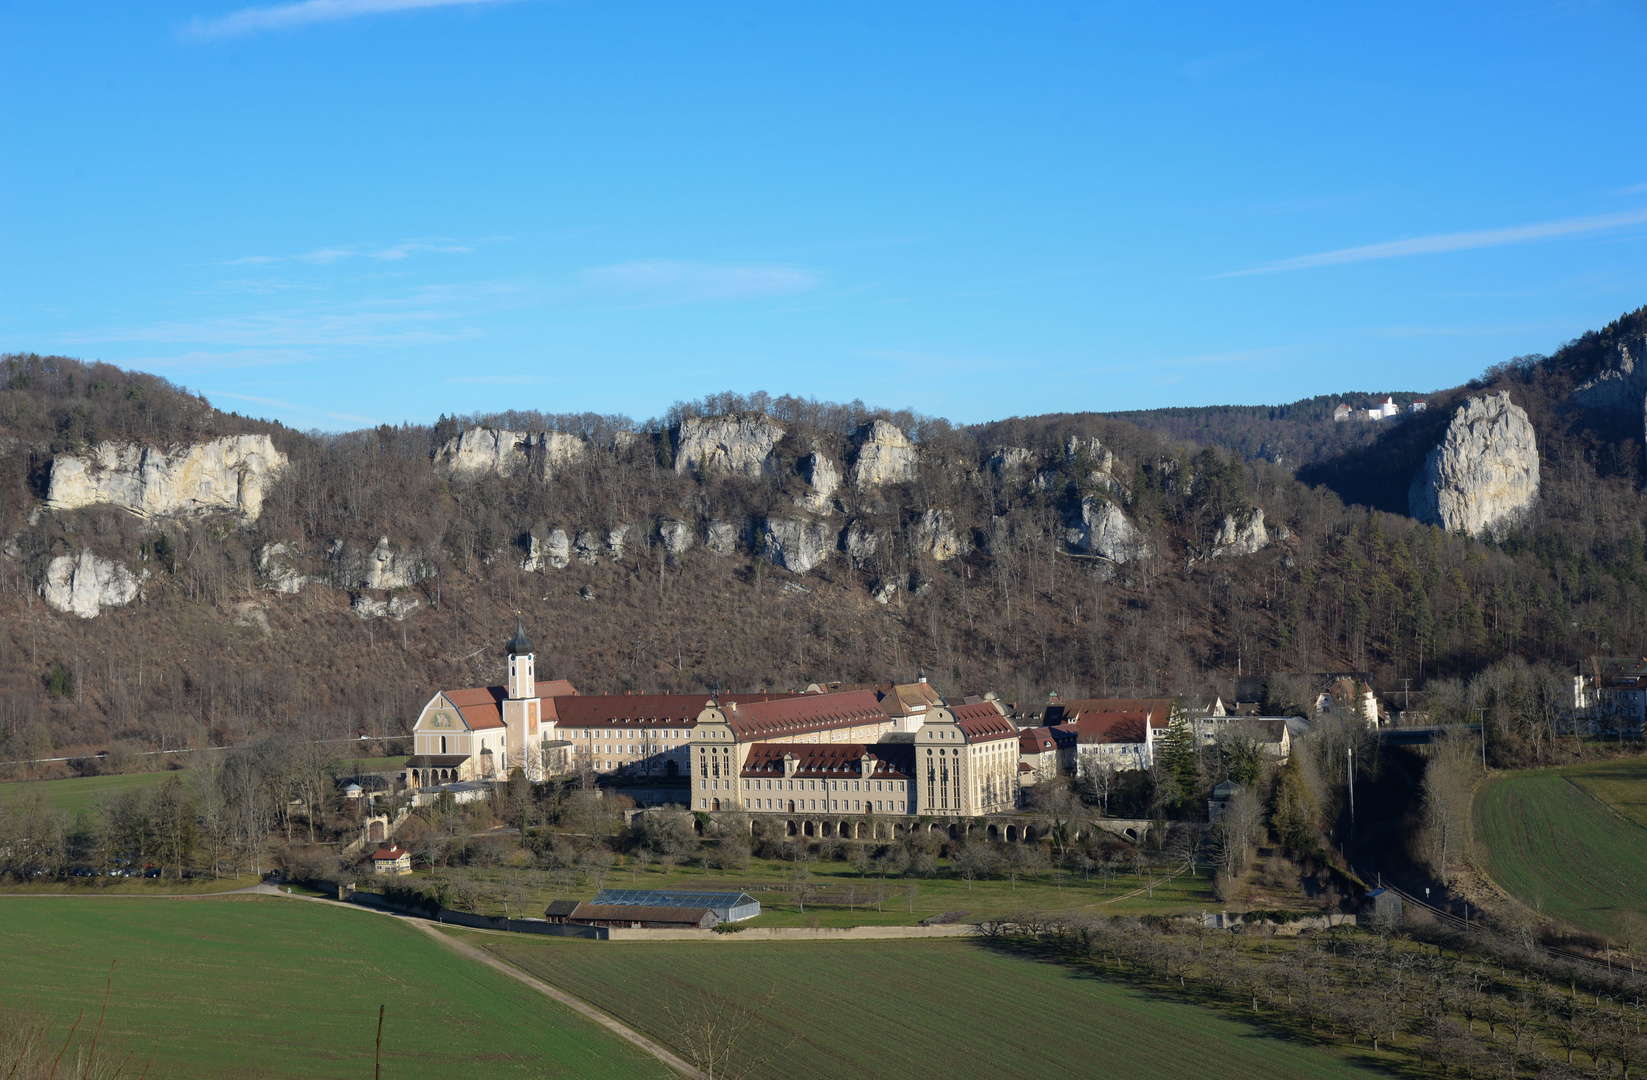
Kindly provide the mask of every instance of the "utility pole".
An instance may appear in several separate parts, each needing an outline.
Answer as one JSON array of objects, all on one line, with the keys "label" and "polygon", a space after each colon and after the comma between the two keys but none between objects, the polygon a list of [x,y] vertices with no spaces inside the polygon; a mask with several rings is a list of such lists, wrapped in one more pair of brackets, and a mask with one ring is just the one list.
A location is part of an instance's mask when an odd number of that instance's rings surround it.
[{"label": "utility pole", "polygon": [[1351,841],[1354,842],[1356,829],[1355,822],[1354,779],[1353,748],[1347,748],[1347,766],[1349,801],[1349,807],[1351,818]]},{"label": "utility pole", "polygon": [[1478,725],[1480,729],[1481,741],[1481,752],[1483,772],[1485,773],[1487,769],[1485,734],[1484,707],[1477,707]]},{"label": "utility pole", "polygon": [[1410,711],[1410,678],[1403,678],[1404,696],[1404,705],[1403,712]]}]

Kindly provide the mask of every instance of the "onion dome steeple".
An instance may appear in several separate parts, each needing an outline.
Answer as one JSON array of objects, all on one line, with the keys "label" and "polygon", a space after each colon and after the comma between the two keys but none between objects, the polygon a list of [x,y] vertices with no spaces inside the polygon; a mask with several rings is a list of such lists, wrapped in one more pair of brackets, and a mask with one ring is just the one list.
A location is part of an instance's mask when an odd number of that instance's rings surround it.
[{"label": "onion dome steeple", "polygon": [[506,644],[506,649],[509,656],[525,655],[533,653],[533,645],[524,633],[520,619],[520,613],[517,611],[517,628],[513,636]]}]

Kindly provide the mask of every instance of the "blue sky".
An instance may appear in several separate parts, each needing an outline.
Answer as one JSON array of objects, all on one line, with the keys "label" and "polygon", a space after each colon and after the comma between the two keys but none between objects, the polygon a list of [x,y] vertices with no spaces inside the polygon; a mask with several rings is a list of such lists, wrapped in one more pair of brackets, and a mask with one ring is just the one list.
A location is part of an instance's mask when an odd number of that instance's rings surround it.
[{"label": "blue sky", "polygon": [[663,3],[620,0],[324,0],[248,7],[236,0],[0,3],[0,351],[55,352],[160,372],[229,408],[323,429],[509,407],[658,415],[674,400],[723,389],[852,398],[970,421],[1050,411],[1284,401],[1319,393],[1451,386],[1512,355],[1544,350],[1647,302],[1647,157],[1638,114],[1647,97],[1647,10],[1638,4],[1207,5],[1032,3]]}]

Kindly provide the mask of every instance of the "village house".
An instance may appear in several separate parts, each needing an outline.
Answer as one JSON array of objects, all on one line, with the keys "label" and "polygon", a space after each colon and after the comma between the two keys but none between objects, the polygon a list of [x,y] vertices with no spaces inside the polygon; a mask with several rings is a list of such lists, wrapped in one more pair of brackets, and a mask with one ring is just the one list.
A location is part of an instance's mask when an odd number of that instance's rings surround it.
[{"label": "village house", "polygon": [[1647,657],[1593,657],[1581,665],[1574,679],[1573,708],[1578,717],[1590,720],[1589,730],[1596,733],[1612,733],[1640,738],[1647,718]]},{"label": "village house", "polygon": [[1116,772],[1150,768],[1154,762],[1155,746],[1165,735],[1175,713],[1174,701],[1166,698],[1138,699],[1082,699],[1066,701],[1051,699],[1043,715],[1046,726],[1072,729],[1076,735],[1076,776],[1087,776],[1090,770],[1101,768]]},{"label": "village house", "polygon": [[374,874],[385,875],[408,875],[412,873],[411,860],[411,851],[393,843],[375,851],[371,858]]}]

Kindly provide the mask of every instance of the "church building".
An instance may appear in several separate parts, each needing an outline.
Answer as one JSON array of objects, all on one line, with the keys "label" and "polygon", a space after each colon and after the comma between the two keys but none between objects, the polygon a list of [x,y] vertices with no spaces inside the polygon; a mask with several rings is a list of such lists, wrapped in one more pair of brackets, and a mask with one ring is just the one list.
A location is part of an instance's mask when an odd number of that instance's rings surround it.
[{"label": "church building", "polygon": [[566,680],[536,683],[533,648],[517,621],[517,631],[506,645],[507,685],[440,691],[425,705],[413,727],[413,751],[404,768],[407,787],[430,787],[449,783],[506,779],[514,768],[521,768],[528,779],[541,782],[553,771],[551,748],[556,745],[553,698],[577,693]]}]

